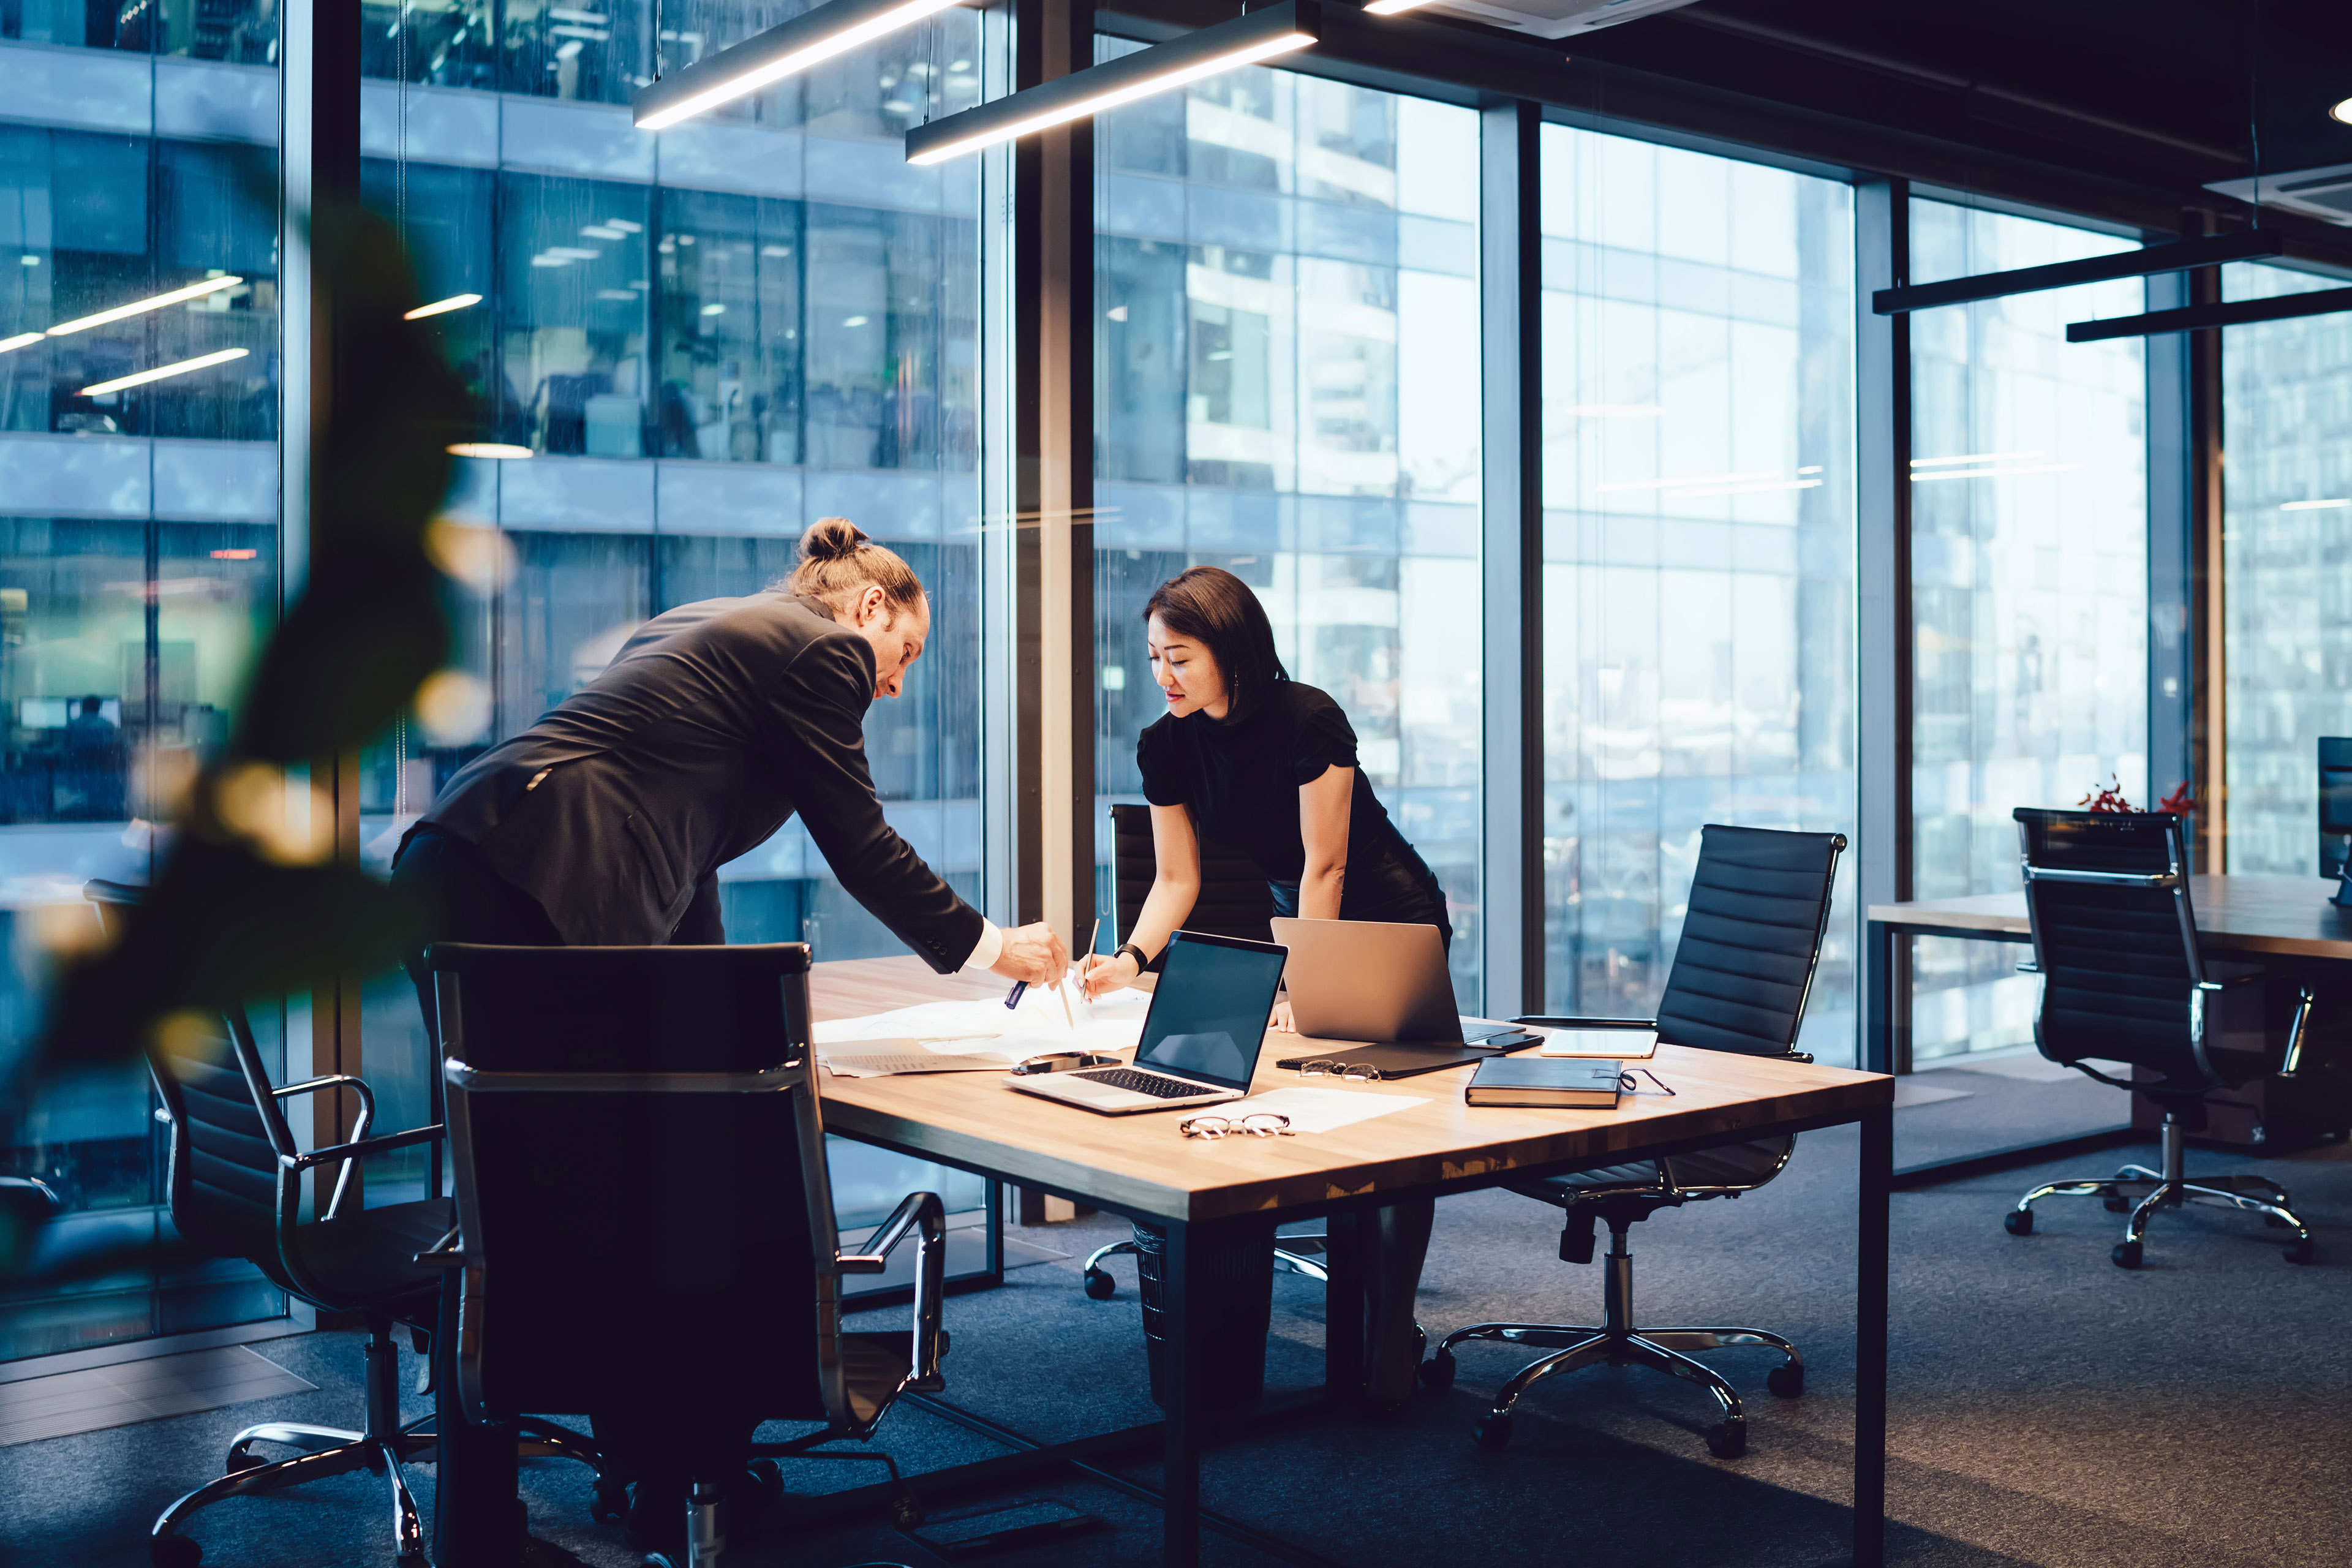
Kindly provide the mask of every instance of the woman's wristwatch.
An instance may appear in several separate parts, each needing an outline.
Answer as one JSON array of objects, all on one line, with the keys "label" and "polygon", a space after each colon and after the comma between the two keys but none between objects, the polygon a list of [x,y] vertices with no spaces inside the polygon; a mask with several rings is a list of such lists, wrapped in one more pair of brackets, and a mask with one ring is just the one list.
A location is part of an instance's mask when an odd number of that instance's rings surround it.
[{"label": "woman's wristwatch", "polygon": [[1113,952],[1112,961],[1116,962],[1118,958],[1124,955],[1132,954],[1137,964],[1139,975],[1149,968],[1150,960],[1139,948],[1130,942],[1122,944]]}]

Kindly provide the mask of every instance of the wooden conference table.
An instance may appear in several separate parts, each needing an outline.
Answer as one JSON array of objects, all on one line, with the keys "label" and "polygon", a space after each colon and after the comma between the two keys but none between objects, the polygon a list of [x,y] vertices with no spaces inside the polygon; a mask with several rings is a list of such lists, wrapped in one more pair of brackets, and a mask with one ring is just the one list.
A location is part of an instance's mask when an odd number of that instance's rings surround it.
[{"label": "wooden conference table", "polygon": [[[1207,1368],[1191,1332],[1209,1289],[1189,1260],[1233,1224],[1297,1220],[1496,1185],[1505,1182],[1853,1121],[1862,1126],[1858,1198],[1854,1563],[1875,1565],[1883,1560],[1892,1079],[1865,1073],[1664,1046],[1654,1065],[1675,1096],[1629,1096],[1616,1112],[1468,1108],[1460,1099],[1461,1071],[1350,1088],[1347,1092],[1413,1098],[1425,1103],[1326,1133],[1208,1142],[1181,1137],[1174,1114],[1108,1118],[1007,1090],[992,1075],[952,1074],[822,1079],[821,1099],[828,1131],[1057,1195],[1165,1228],[1165,1418],[1163,1423],[1165,1562],[1184,1568],[1199,1561],[1202,1426],[1192,1415]],[[937,975],[908,957],[818,963],[811,989],[817,1019],[868,1015],[926,1001],[1002,994],[1003,982]],[[1335,1301],[1327,1309],[1326,1392],[1337,1399],[1359,1381],[1361,1314]],[[1360,1265],[1342,1249],[1333,1255],[1330,1290],[1339,1299],[1363,1291]],[[1297,1084],[1265,1050],[1254,1088],[1261,1091]]]}]

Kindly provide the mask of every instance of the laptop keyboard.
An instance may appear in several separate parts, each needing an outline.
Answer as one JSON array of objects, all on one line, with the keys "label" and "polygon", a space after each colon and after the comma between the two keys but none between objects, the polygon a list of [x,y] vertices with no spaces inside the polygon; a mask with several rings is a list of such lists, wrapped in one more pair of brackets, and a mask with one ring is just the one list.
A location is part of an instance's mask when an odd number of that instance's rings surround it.
[{"label": "laptop keyboard", "polygon": [[1169,1099],[1195,1096],[1211,1091],[1207,1087],[1128,1068],[1083,1071],[1076,1076],[1113,1088],[1131,1090],[1158,1098]]}]

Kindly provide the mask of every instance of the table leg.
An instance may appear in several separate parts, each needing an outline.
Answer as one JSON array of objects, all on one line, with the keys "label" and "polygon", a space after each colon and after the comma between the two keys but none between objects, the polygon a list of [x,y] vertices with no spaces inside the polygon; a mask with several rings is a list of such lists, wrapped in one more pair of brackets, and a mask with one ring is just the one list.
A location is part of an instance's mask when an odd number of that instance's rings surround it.
[{"label": "table leg", "polygon": [[1895,994],[1897,947],[1903,939],[1891,923],[1874,920],[1865,924],[1865,1031],[1862,1066],[1867,1071],[1886,1073],[1894,1071],[1894,1037],[1895,1028]]},{"label": "table leg", "polygon": [[1892,1107],[1871,1110],[1861,1119],[1856,1289],[1856,1389],[1854,1448],[1853,1561],[1857,1568],[1881,1568],[1885,1552],[1889,1304],[1889,1205],[1892,1173]]},{"label": "table leg", "polygon": [[1164,1336],[1164,1562],[1168,1568],[1195,1568],[1200,1548],[1200,1395],[1208,1360],[1199,1335],[1205,1318],[1200,1270],[1193,1267],[1194,1227],[1183,1222],[1168,1223],[1162,1263],[1162,1325]]},{"label": "table leg", "polygon": [[1373,1214],[1350,1211],[1330,1215],[1327,1226],[1326,1360],[1325,1397],[1335,1405],[1352,1410],[1364,1385],[1364,1331],[1369,1268],[1368,1230],[1378,1221]]}]

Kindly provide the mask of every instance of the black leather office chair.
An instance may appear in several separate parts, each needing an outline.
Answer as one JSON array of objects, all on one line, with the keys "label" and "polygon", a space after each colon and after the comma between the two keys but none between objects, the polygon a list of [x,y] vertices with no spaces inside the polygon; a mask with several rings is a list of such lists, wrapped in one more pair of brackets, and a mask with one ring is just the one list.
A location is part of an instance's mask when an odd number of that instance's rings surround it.
[{"label": "black leather office chair", "polygon": [[[756,1456],[877,1459],[898,1470],[886,1453],[811,1453],[823,1444],[869,1437],[900,1392],[940,1390],[945,1214],[935,1194],[911,1194],[856,1254],[843,1252],[835,1231],[811,1036],[806,944],[541,949],[438,944],[433,949],[460,1235],[435,1261],[464,1269],[457,1386],[470,1418],[486,1422],[528,1409],[625,1413],[640,1430],[656,1429],[692,1478],[683,1563],[713,1563],[723,1536],[723,1486]],[[914,1331],[845,1332],[840,1322],[843,1277],[882,1272],[894,1247],[916,1235]],[[821,1428],[784,1444],[749,1445],[752,1425],[766,1420],[823,1422]],[[911,1523],[920,1511],[901,1483],[893,1489],[893,1516]]]},{"label": "black leather office chair", "polygon": [[[2263,973],[2250,965],[2210,963],[2200,954],[2179,816],[2163,813],[2119,814],[2018,809],[2022,868],[2035,958],[2042,991],[2034,1033],[2042,1055],[2103,1082],[2147,1095],[2163,1110],[2161,1170],[2127,1163],[2114,1177],[2046,1183],[2025,1194],[2004,1219],[2011,1235],[2032,1232],[2034,1203],[2049,1195],[2098,1195],[2110,1212],[2129,1212],[2124,1237],[2110,1255],[2119,1268],[2140,1267],[2147,1222],[2158,1209],[2201,1202],[2252,1212],[2297,1236],[2283,1254],[2290,1263],[2310,1262],[2312,1236],[2278,1184],[2253,1175],[2184,1177],[2185,1134],[2203,1127],[2207,1093],[2271,1075],[2295,1076],[2313,994],[2303,989],[2285,1032],[2269,1027]],[[2137,1069],[2129,1081],[2102,1072],[2090,1062],[2125,1063]]]},{"label": "black leather office chair", "polygon": [[[1685,1352],[1753,1346],[1778,1351],[1783,1361],[1767,1377],[1774,1394],[1792,1398],[1803,1393],[1803,1363],[1797,1347],[1779,1335],[1750,1328],[1638,1328],[1633,1324],[1628,1227],[1662,1208],[1753,1191],[1777,1176],[1793,1152],[1790,1135],[1507,1185],[1566,1211],[1559,1254],[1564,1262],[1591,1263],[1594,1255],[1596,1218],[1610,1227],[1602,1324],[1588,1326],[1496,1322],[1477,1324],[1448,1334],[1421,1373],[1432,1393],[1450,1388],[1455,1377],[1454,1346],[1474,1340],[1556,1347],[1553,1353],[1524,1367],[1501,1387],[1475,1433],[1482,1448],[1499,1449],[1510,1441],[1514,1405],[1538,1380],[1596,1364],[1643,1365],[1698,1384],[1714,1394],[1723,1418],[1706,1432],[1707,1446],[1717,1458],[1736,1458],[1746,1449],[1745,1408],[1723,1376]],[[1654,1024],[1662,1042],[1808,1062],[1794,1047],[1826,930],[1836,864],[1847,842],[1842,835],[1785,832],[1710,825],[1705,827],[1681,939]],[[1571,1027],[1603,1021],[1546,1016],[1520,1022]]]},{"label": "black leather office chair", "polygon": [[[1268,940],[1274,905],[1266,878],[1245,853],[1206,842],[1201,844],[1202,886],[1183,929],[1260,942]],[[1116,916],[1115,940],[1125,940],[1139,915],[1157,875],[1157,861],[1149,805],[1124,803],[1108,806],[1114,827],[1113,893]],[[1275,1250],[1275,1268],[1328,1283],[1328,1271],[1319,1260],[1328,1241],[1328,1234],[1284,1236]],[[1085,1291],[1093,1300],[1108,1300],[1118,1293],[1117,1279],[1103,1265],[1110,1257],[1138,1257],[1141,1244],[1132,1239],[1105,1245],[1088,1256],[1082,1273]],[[1155,957],[1154,971],[1166,955]]]},{"label": "black leather office chair", "polygon": [[[200,1543],[179,1532],[194,1512],[227,1498],[269,1491],[365,1468],[385,1475],[394,1500],[394,1547],[403,1568],[424,1568],[419,1517],[401,1468],[435,1443],[430,1419],[401,1424],[394,1324],[408,1327],[419,1351],[433,1323],[441,1277],[413,1259],[445,1238],[454,1225],[454,1205],[444,1196],[371,1208],[344,1206],[352,1172],[361,1159],[436,1141],[444,1135],[438,1123],[383,1136],[369,1136],[376,1111],[372,1089],[361,1078],[338,1073],[276,1088],[270,1083],[247,1015],[240,1007],[222,1016],[222,1035],[194,1032],[150,1052],[148,1061],[168,1130],[168,1203],[174,1227],[187,1244],[210,1255],[247,1258],[280,1289],[320,1310],[360,1317],[367,1333],[364,1429],[356,1431],[295,1422],[267,1422],[241,1430],[227,1447],[223,1476],[177,1500],[158,1517],[151,1531],[150,1555],[159,1568],[192,1568],[201,1558]],[[352,1141],[303,1153],[282,1111],[289,1098],[348,1088],[361,1103]],[[586,1438],[537,1421],[523,1451],[594,1461]],[[93,880],[84,891],[111,931],[142,893],[137,886]],[[252,1451],[258,1443],[302,1449],[293,1458],[265,1462]],[[317,1219],[302,1218],[306,1174]],[[336,1171],[331,1195],[320,1193],[318,1174]]]}]

